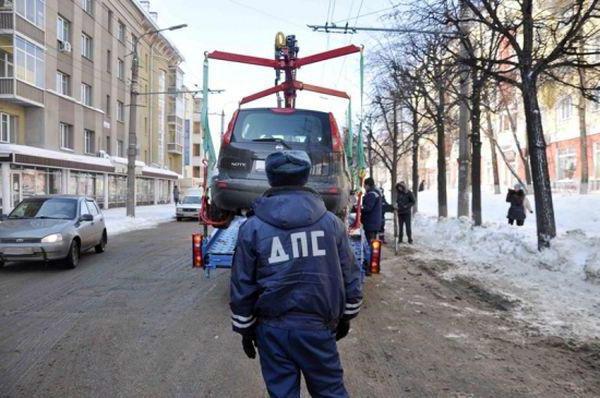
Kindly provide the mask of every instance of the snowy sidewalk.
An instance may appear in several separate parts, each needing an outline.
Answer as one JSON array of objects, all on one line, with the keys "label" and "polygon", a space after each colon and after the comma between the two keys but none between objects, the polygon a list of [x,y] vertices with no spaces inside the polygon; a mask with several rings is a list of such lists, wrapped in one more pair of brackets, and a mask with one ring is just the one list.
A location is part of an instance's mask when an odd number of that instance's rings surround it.
[{"label": "snowy sidewalk", "polygon": [[103,211],[104,216],[109,237],[134,230],[152,228],[162,223],[173,221],[175,218],[175,204],[164,204],[166,205],[144,206],[140,206],[136,207],[136,218],[126,217],[126,208],[116,208]]},{"label": "snowy sidewalk", "polygon": [[428,249],[432,257],[442,257],[458,265],[444,274],[448,279],[460,275],[474,278],[490,289],[520,303],[515,315],[535,326],[543,333],[566,337],[589,338],[600,338],[600,274],[596,274],[600,268],[600,195],[555,195],[555,209],[557,216],[558,236],[552,243],[552,248],[541,253],[537,251],[534,214],[527,219],[525,227],[520,228],[508,226],[505,217],[508,206],[504,201],[505,195],[484,194],[483,210],[484,226],[474,229],[470,220],[452,218],[456,213],[456,191],[449,191],[450,218],[438,222],[436,192],[426,191],[419,194],[419,213],[415,218],[413,229],[416,243]]}]

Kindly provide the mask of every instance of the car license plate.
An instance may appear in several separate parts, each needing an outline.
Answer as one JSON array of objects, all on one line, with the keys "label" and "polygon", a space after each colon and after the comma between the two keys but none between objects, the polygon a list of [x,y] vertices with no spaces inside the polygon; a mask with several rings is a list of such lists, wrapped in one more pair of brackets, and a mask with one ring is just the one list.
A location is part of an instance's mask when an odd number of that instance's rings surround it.
[{"label": "car license plate", "polygon": [[32,250],[31,248],[23,247],[10,247],[2,250],[3,254],[8,255],[23,255],[32,254]]},{"label": "car license plate", "polygon": [[254,165],[255,171],[265,171],[265,161],[263,160],[255,160]]}]

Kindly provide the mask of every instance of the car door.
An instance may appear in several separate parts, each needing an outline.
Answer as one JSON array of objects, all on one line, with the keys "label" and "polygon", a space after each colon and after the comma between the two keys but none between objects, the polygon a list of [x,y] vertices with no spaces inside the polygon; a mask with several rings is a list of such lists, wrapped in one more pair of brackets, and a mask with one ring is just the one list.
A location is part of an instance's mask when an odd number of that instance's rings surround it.
[{"label": "car door", "polygon": [[[79,226],[78,228],[80,237],[82,244],[82,249],[86,249],[94,245],[94,221],[79,221]],[[79,213],[80,217],[86,214],[91,214],[91,213],[86,203],[86,200],[80,200],[80,211]]]},{"label": "car door", "polygon": [[92,225],[92,234],[93,232],[92,244],[96,244],[100,242],[102,236],[103,228],[103,217],[94,201],[92,200],[86,200],[86,203],[90,212],[94,218]]}]

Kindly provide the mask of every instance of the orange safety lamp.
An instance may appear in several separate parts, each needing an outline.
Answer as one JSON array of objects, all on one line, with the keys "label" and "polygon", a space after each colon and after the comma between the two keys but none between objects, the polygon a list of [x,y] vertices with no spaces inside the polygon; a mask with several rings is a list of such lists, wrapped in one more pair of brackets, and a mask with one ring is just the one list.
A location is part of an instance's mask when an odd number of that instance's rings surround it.
[{"label": "orange safety lamp", "polygon": [[203,252],[202,254],[203,235],[200,233],[193,233],[192,236],[193,268],[203,268]]},{"label": "orange safety lamp", "polygon": [[377,239],[373,239],[371,243],[371,250],[370,267],[371,273],[378,274],[380,273],[381,245],[381,241]]}]

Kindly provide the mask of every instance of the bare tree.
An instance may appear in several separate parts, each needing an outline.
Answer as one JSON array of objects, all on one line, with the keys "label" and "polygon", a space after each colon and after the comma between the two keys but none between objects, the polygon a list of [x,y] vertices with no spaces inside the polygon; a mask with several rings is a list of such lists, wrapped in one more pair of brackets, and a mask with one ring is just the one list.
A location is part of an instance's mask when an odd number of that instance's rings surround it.
[{"label": "bare tree", "polygon": [[540,249],[550,246],[551,239],[556,236],[556,228],[545,140],[538,96],[538,88],[541,79],[547,78],[560,79],[555,72],[570,68],[592,68],[600,66],[600,63],[590,61],[590,55],[599,50],[587,51],[577,46],[580,41],[598,34],[600,30],[599,0],[542,1],[536,0],[502,1],[498,0],[462,0],[471,12],[465,22],[479,24],[500,35],[505,46],[499,57],[491,60],[497,66],[491,75],[499,82],[515,86],[521,91],[525,116],[532,177],[535,197],[538,245]]}]

